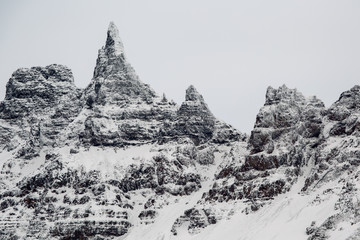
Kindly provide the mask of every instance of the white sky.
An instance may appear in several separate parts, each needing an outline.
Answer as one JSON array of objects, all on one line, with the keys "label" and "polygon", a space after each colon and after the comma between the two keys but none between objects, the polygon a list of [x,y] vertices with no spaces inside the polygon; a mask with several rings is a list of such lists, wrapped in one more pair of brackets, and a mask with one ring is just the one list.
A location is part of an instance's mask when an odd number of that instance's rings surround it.
[{"label": "white sky", "polygon": [[150,84],[159,94],[165,93],[179,104],[184,100],[185,90],[192,83],[204,97],[213,113],[219,118],[233,125],[244,132],[251,132],[259,108],[263,105],[266,88],[270,85],[276,87],[285,84],[289,87],[297,89],[307,95],[317,95],[328,106],[339,98],[340,93],[360,83],[360,0],[251,0],[246,1],[236,0],[184,0],[180,1],[162,0],[119,0],[115,1],[67,0],[32,0],[0,0],[0,99],[4,97],[6,83],[14,71],[20,67],[44,66],[54,63],[67,65],[73,70],[76,86],[85,87],[91,80],[98,50],[105,42],[108,23],[113,20],[118,27],[128,58],[143,82]]}]

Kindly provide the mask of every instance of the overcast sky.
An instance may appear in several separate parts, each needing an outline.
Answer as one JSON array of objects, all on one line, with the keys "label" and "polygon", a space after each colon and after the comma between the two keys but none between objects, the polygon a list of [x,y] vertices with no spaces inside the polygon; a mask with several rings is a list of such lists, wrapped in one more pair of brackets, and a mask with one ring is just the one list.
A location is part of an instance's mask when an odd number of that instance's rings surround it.
[{"label": "overcast sky", "polygon": [[236,0],[183,0],[179,1],[163,0],[122,0],[112,1],[68,0],[55,1],[1,0],[0,5],[0,98],[4,99],[6,83],[14,71],[21,67],[44,66],[54,63],[63,64],[71,68],[74,74],[76,85],[83,88],[90,82],[97,57],[97,51],[105,42],[108,23],[113,20],[117,25],[125,47],[126,55],[143,82],[150,84],[154,90],[161,94],[165,92],[168,98],[174,99],[179,104],[184,100],[185,90],[192,83],[204,97],[213,113],[219,118],[231,124],[240,130],[249,133],[252,128],[259,108],[263,105],[266,89],[269,85],[277,87],[285,83],[288,87],[296,88],[307,96],[316,95],[328,106],[338,99],[340,93],[360,83],[360,0],[272,0],[251,0],[246,1]]}]

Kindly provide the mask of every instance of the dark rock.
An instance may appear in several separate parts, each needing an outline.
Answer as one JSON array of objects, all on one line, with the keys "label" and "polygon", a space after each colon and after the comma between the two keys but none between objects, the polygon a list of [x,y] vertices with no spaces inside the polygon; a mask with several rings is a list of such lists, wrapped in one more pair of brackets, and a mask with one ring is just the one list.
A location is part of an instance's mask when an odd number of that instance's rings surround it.
[{"label": "dark rock", "polygon": [[337,121],[341,121],[347,118],[351,113],[360,109],[360,103],[359,105],[360,97],[360,86],[355,85],[357,86],[355,86],[349,90],[342,93],[338,101],[333,104],[329,109],[327,114],[330,120]]},{"label": "dark rock", "polygon": [[194,142],[197,145],[206,141],[213,137],[213,133],[215,129],[215,118],[208,108],[203,98],[196,90],[192,85],[186,91],[185,102],[182,103],[178,112],[178,117],[175,129],[180,135],[183,134],[190,137]]},{"label": "dark rock", "polygon": [[260,154],[262,155],[251,155],[247,156],[244,164],[242,167],[242,171],[248,171],[252,169],[262,171],[273,168],[277,168],[285,163],[287,159],[285,155],[281,156],[275,155],[266,155]]},{"label": "dark rock", "polygon": [[142,220],[147,219],[154,219],[156,217],[157,213],[155,210],[145,210],[141,212],[138,217]]}]

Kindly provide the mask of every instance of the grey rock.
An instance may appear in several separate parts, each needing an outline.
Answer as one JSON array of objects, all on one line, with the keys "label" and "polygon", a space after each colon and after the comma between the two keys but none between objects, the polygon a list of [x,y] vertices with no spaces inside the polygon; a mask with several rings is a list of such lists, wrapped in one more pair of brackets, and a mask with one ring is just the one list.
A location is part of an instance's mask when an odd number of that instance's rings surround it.
[{"label": "grey rock", "polygon": [[216,119],[210,111],[202,96],[201,96],[192,85],[186,91],[185,102],[183,102],[178,111],[178,115],[177,122],[175,126],[175,130],[180,134],[188,136],[197,144],[207,141],[213,137],[213,133],[215,129],[215,123]]},{"label": "grey rock", "polygon": [[[71,71],[66,66],[55,65],[16,70],[7,83],[5,100],[0,103],[0,153],[7,158],[0,167],[0,210],[5,217],[0,220],[0,238],[21,238],[17,234],[18,228],[25,234],[24,238],[45,239],[104,239],[125,238],[136,222],[133,217],[138,217],[140,224],[153,224],[164,206],[175,203],[184,196],[202,196],[197,203],[190,206],[176,219],[171,231],[176,235],[180,227],[185,226],[190,233],[196,233],[205,227],[232,216],[234,210],[218,210],[216,206],[244,206],[243,214],[253,214],[281,194],[286,194],[302,174],[306,178],[300,194],[311,194],[329,182],[335,183],[336,194],[332,189],[322,192],[326,194],[334,194],[338,199],[334,207],[338,214],[332,215],[317,227],[312,225],[303,231],[309,235],[309,239],[322,239],[344,222],[358,223],[360,219],[356,197],[358,193],[356,182],[359,174],[357,169],[360,163],[359,138],[360,87],[356,86],[342,94],[337,102],[328,109],[315,97],[307,98],[295,89],[285,87],[267,89],[265,103],[258,113],[254,127],[249,138],[213,115],[200,93],[192,85],[186,90],[185,101],[179,106],[164,96],[160,97],[146,84],[140,81],[125,55],[124,48],[115,25],[110,23],[105,45],[99,52],[93,77],[88,87],[82,90],[75,86]],[[105,151],[134,150],[149,147],[143,157],[132,157],[114,165],[114,169],[104,169],[87,170],[85,166],[74,166],[78,157],[90,150]],[[100,160],[105,165],[115,159]],[[203,187],[211,181],[210,190]],[[102,215],[104,220],[93,217]],[[30,168],[35,164],[37,169]]]}]

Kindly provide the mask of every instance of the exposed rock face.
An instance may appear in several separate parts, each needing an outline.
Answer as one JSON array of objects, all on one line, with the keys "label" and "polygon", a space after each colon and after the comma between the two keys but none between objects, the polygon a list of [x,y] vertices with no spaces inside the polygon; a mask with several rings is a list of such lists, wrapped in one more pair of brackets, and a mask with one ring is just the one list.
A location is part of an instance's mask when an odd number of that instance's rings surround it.
[{"label": "exposed rock face", "polygon": [[[44,68],[40,67],[34,67],[30,69],[19,69],[14,72],[7,85],[6,92],[5,101],[1,102],[0,115],[1,119],[11,119],[18,121],[29,120],[24,118],[33,115],[37,116],[45,114],[49,117],[49,110],[54,109],[63,112],[73,105],[78,108],[80,95],[80,91],[75,87],[71,70],[64,66],[54,64]],[[75,115],[79,112],[74,111],[71,115]],[[50,111],[54,115],[54,110]]]},{"label": "exposed rock face", "polygon": [[[186,92],[186,100],[179,108],[175,103],[157,95],[149,86],[141,82],[124,55],[124,48],[115,25],[111,23],[108,30],[106,44],[99,52],[93,78],[87,88],[83,90],[76,88],[71,71],[67,67],[55,64],[45,67],[36,67],[29,69],[20,69],[14,72],[7,85],[5,100],[0,103],[0,147],[2,155],[0,181],[0,206],[2,213],[0,224],[0,236],[5,238],[62,239],[112,239],[128,233],[135,223],[133,219],[137,219],[143,224],[152,224],[158,216],[157,212],[167,204],[176,202],[183,196],[189,196],[200,190],[206,174],[199,174],[199,169],[215,169],[215,153],[220,146],[219,141],[229,144],[247,138],[229,125],[217,120],[211,113],[201,95],[191,86]],[[144,209],[139,209],[139,204],[144,205]],[[104,173],[103,166],[108,169]],[[115,159],[122,156],[122,160]]]},{"label": "exposed rock face", "polygon": [[[134,70],[125,57],[123,45],[120,39],[118,31],[115,25],[111,23],[108,30],[106,44],[99,52],[93,78],[90,84],[84,91],[83,101],[86,102],[87,111],[84,114],[83,130],[79,133],[82,143],[98,146],[121,146],[129,144],[138,144],[142,141],[152,142],[158,139],[159,132],[165,120],[171,120],[175,119],[177,107],[173,102],[164,101],[147,85],[140,81]],[[105,127],[103,123],[105,121],[114,123]]]},{"label": "exposed rock face", "polygon": [[[14,72],[7,85],[5,100],[0,103],[0,121],[2,121],[0,128],[4,134],[1,142],[0,148],[10,150],[17,148],[17,155],[17,157],[30,158],[39,155],[40,149],[44,146],[54,146],[54,144],[61,144],[57,139],[61,131],[68,126],[73,119],[79,114],[82,104],[80,100],[81,96],[81,91],[75,86],[71,70],[64,66],[54,64],[43,68],[41,67],[34,67],[30,69],[19,69]],[[22,148],[18,147],[21,142]]]},{"label": "exposed rock face", "polygon": [[[313,97],[307,99],[295,89],[289,89],[284,85],[278,89],[268,88],[266,95],[266,99],[265,104],[257,116],[254,130],[252,132],[249,141],[250,154],[247,159],[246,164],[246,168],[270,168],[285,164],[290,165],[299,166],[304,164],[305,160],[301,154],[301,149],[305,146],[310,144],[306,142],[315,142],[317,141],[323,127],[322,120],[322,115],[325,109],[324,104],[319,100]],[[265,165],[256,167],[253,163],[258,164],[259,161],[251,159],[254,158],[260,159]]]},{"label": "exposed rock face", "polygon": [[[295,209],[300,202],[305,202],[303,209],[315,205],[321,208],[329,204],[328,217],[319,222],[311,221],[311,215],[315,220],[317,216],[310,214],[302,216],[310,220],[304,232],[308,235],[308,239],[327,239],[340,227],[349,222],[353,224],[360,221],[356,209],[357,201],[352,197],[359,192],[354,182],[359,174],[360,156],[358,148],[359,144],[357,126],[357,122],[359,111],[357,107],[359,87],[355,87],[341,94],[340,99],[327,110],[322,102],[314,97],[306,98],[296,90],[282,86],[278,89],[268,88],[264,107],[260,111],[256,119],[255,127],[251,134],[246,152],[237,147],[233,146],[228,156],[232,158],[217,174],[213,185],[202,197],[194,207],[185,211],[175,222],[172,229],[173,234],[177,235],[179,230],[187,225],[187,232],[201,234],[203,228],[222,221],[230,215],[234,215],[234,205],[240,205],[242,210],[238,215],[258,214],[257,222],[267,218],[277,221],[282,217],[275,218],[267,212],[285,206]],[[249,239],[258,239],[265,226],[260,225],[258,229],[259,234],[254,234],[254,229],[247,232],[244,228],[242,232]],[[356,231],[348,235],[355,239],[359,237],[360,232]],[[209,221],[205,216],[204,212],[211,212],[213,221]],[[280,194],[289,195],[283,200],[275,201]],[[270,229],[278,226],[270,222],[266,222]],[[278,237],[283,235],[274,233],[267,238]],[[274,214],[281,216],[283,211],[287,215],[287,210],[279,211]],[[293,205],[288,197],[298,199]],[[336,199],[336,203],[332,204],[331,199]],[[268,210],[261,211],[262,207]]]},{"label": "exposed rock face", "polygon": [[359,103],[358,103],[360,96],[360,86],[354,86],[354,87],[347,91],[343,92],[340,96],[339,100],[332,105],[329,110],[329,119],[337,121],[341,121],[350,116],[350,114],[355,112],[359,110]]},{"label": "exposed rock face", "polygon": [[[360,87],[356,86],[343,94],[328,110],[321,101],[314,97],[307,98],[295,89],[289,89],[284,85],[277,89],[268,87],[265,103],[258,113],[250,138],[218,119],[212,114],[200,93],[192,85],[186,90],[185,101],[179,106],[163,97],[158,96],[148,85],[141,82],[126,58],[117,28],[112,22],[109,27],[105,46],[99,52],[93,78],[86,89],[78,89],[74,84],[72,73],[66,66],[55,65],[16,70],[7,84],[5,100],[0,103],[0,239],[9,239],[202,239],[237,238],[241,235],[245,239],[287,239],[300,236],[310,239],[358,239],[360,235],[359,203],[357,199],[360,158],[359,145]],[[286,224],[286,230],[272,231]],[[292,235],[285,235],[288,228]]]},{"label": "exposed rock face", "polygon": [[359,111],[360,90],[360,86],[355,86],[348,91],[342,93],[338,101],[332,105],[328,111],[328,119],[336,124],[334,124],[329,133],[334,136],[343,135],[352,135],[350,134],[358,135],[359,127],[358,115]]},{"label": "exposed rock face", "polygon": [[186,91],[185,103],[183,102],[178,111],[178,117],[177,122],[175,126],[175,130],[177,130],[179,135],[185,135],[189,136],[193,139],[196,144],[207,141],[212,138],[215,128],[215,123],[216,119],[210,111],[202,96],[197,91],[194,86],[190,86]]},{"label": "exposed rock face", "polygon": [[[279,194],[288,191],[297,178],[301,168],[308,162],[314,150],[310,147],[319,141],[318,138],[323,127],[322,120],[322,114],[324,111],[324,106],[322,102],[314,97],[307,99],[295,89],[289,89],[284,85],[278,89],[268,88],[266,95],[265,105],[260,110],[256,118],[256,122],[248,143],[248,147],[249,153],[245,154],[240,164],[236,164],[232,163],[221,171],[217,177],[219,180],[235,178],[234,183],[230,186],[211,189],[205,199],[210,200],[225,201],[245,198],[249,200],[251,209],[256,209],[263,204],[262,201],[272,199]],[[276,174],[276,179],[272,176]]]},{"label": "exposed rock face", "polygon": [[[166,142],[189,137],[197,144],[204,143],[210,140],[220,139],[224,141],[231,141],[244,139],[244,135],[233,128],[217,120],[212,114],[201,96],[192,85],[186,91],[185,101],[179,108],[175,103],[157,95],[149,86],[141,82],[126,59],[121,41],[116,26],[111,23],[108,30],[108,34],[105,47],[100,50],[92,81],[84,91],[83,101],[86,102],[87,111],[83,115],[85,120],[79,133],[82,143],[86,145],[105,146],[119,146],[139,144],[146,142]],[[112,127],[106,128],[102,122],[109,121],[113,122]],[[219,136],[214,136],[216,131]]]},{"label": "exposed rock face", "polygon": [[107,34],[106,46],[99,50],[98,57],[94,73],[93,80],[85,91],[85,95],[86,101],[89,107],[92,107],[94,103],[102,105],[107,104],[113,104],[124,105],[133,103],[135,101],[141,101],[147,103],[152,103],[156,94],[149,86],[141,82],[132,67],[128,62],[125,56],[123,45],[119,36],[118,30],[114,24],[110,23]]}]

